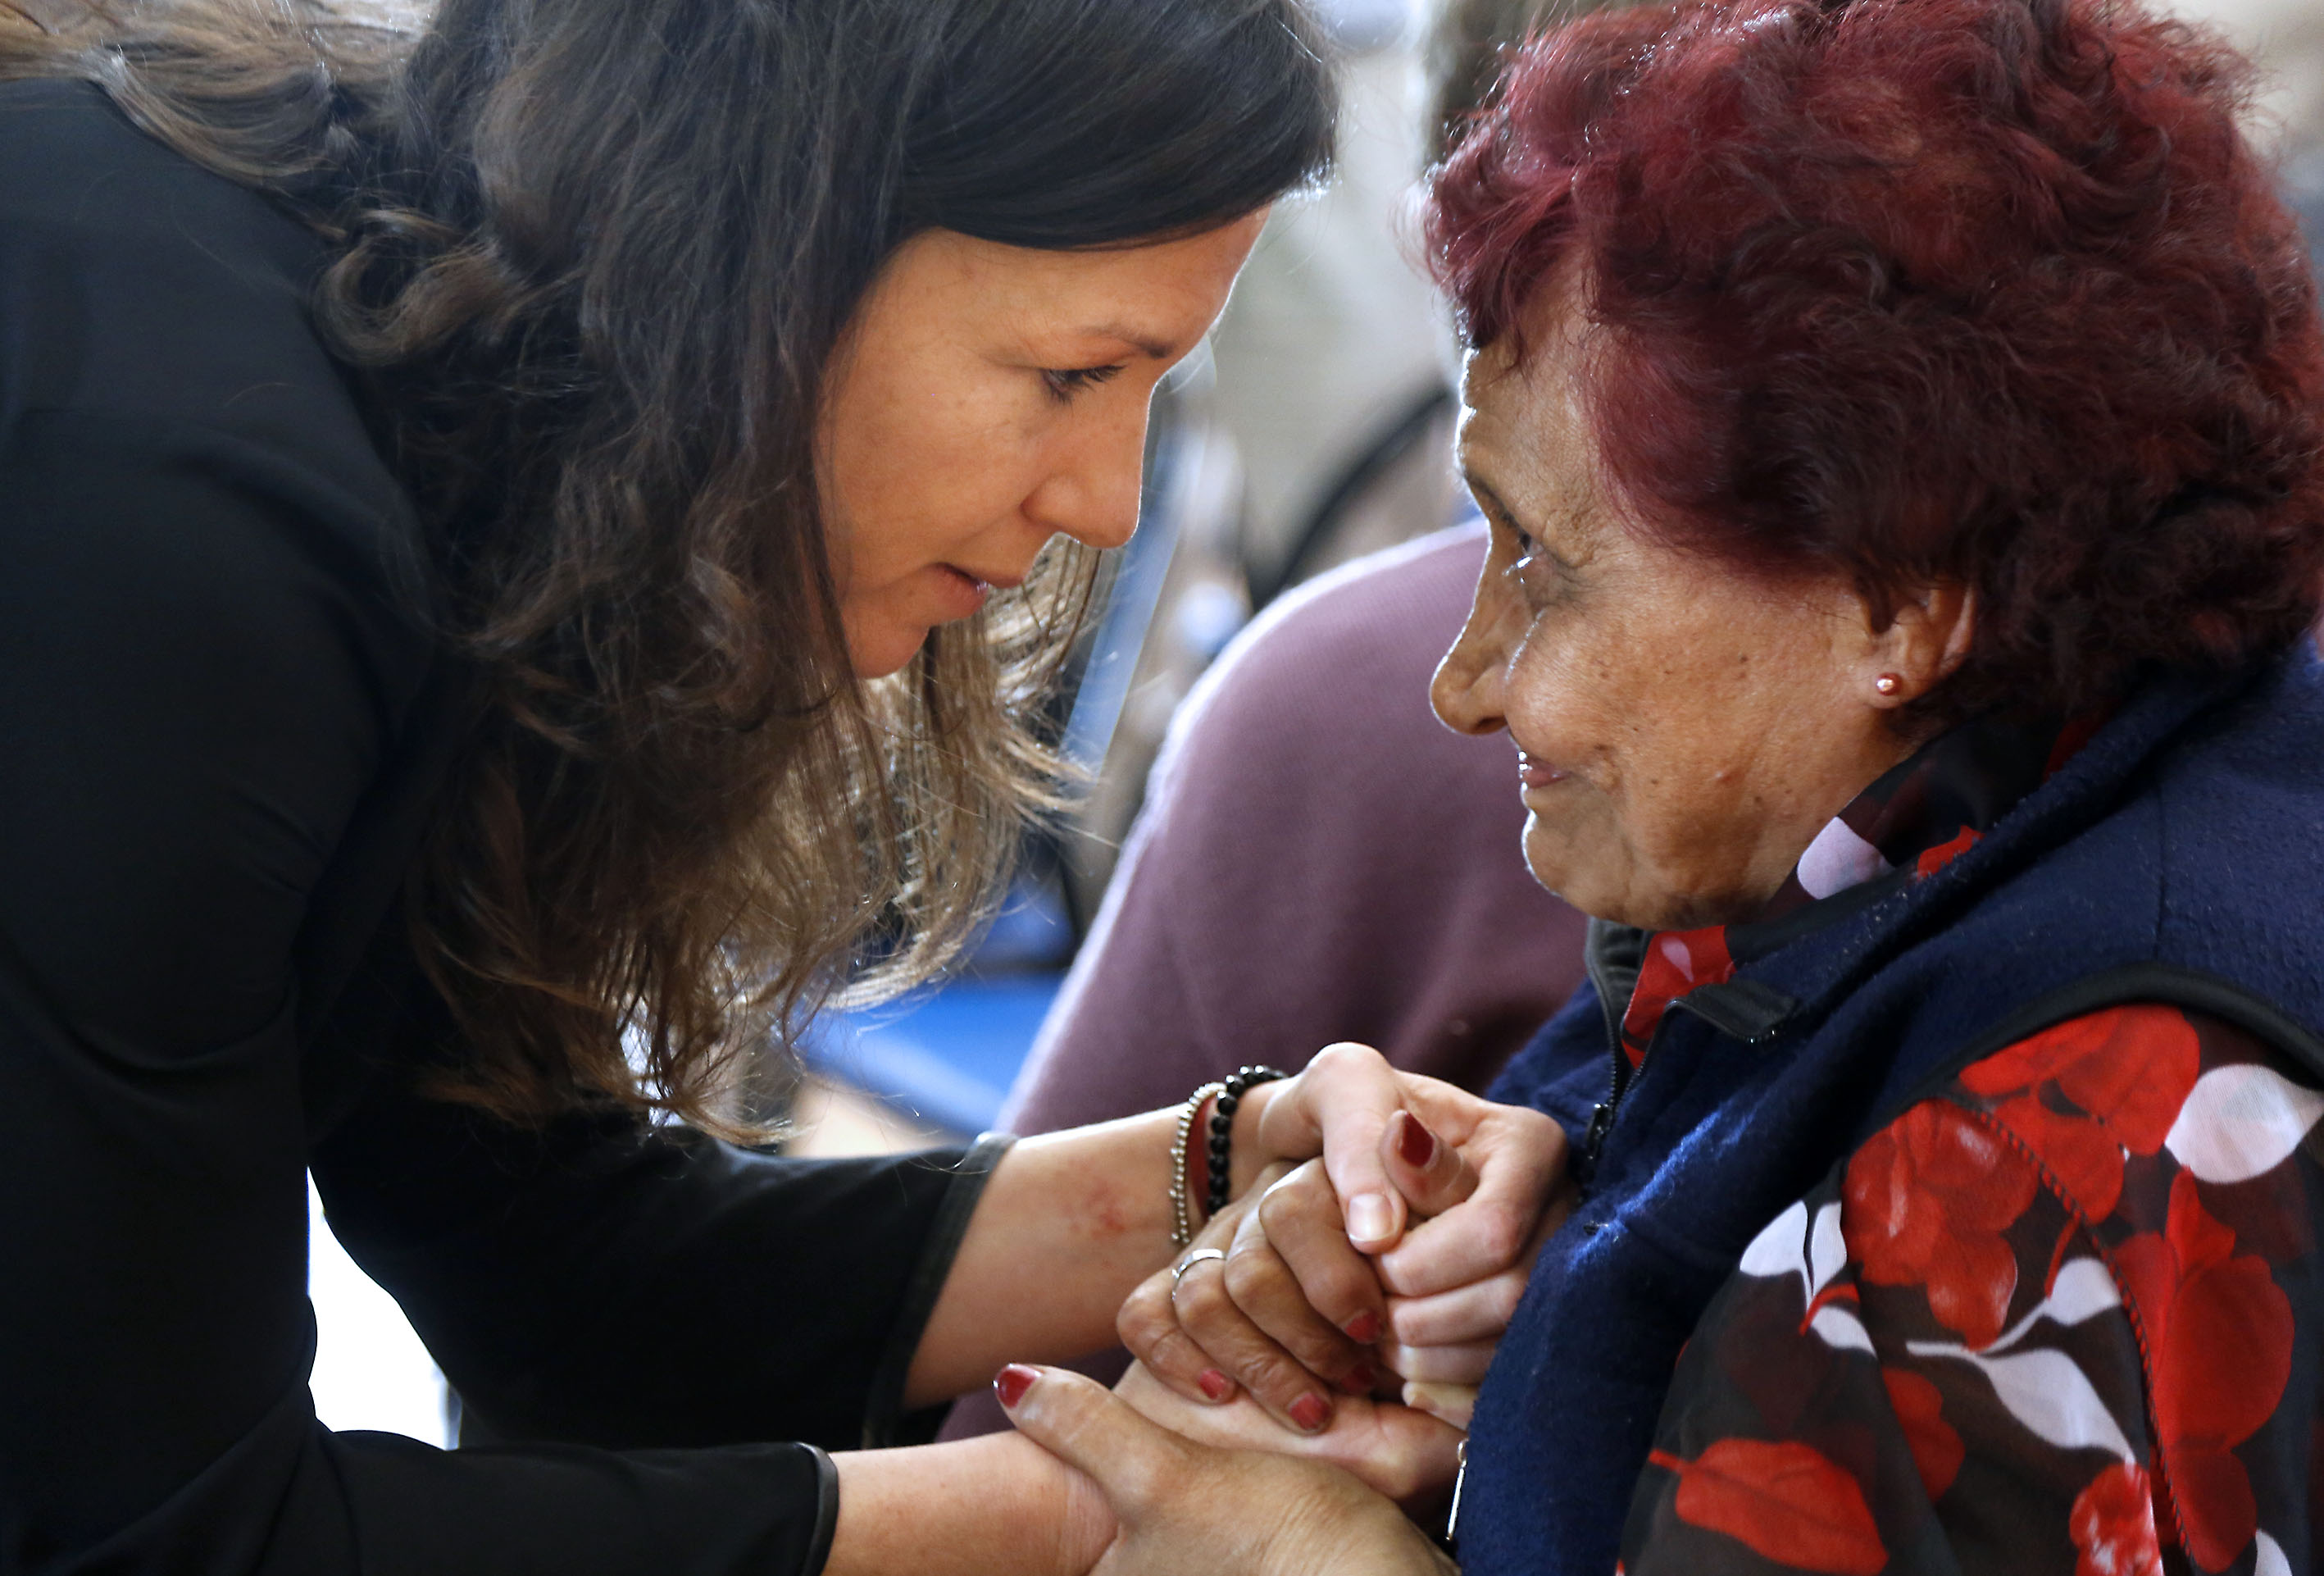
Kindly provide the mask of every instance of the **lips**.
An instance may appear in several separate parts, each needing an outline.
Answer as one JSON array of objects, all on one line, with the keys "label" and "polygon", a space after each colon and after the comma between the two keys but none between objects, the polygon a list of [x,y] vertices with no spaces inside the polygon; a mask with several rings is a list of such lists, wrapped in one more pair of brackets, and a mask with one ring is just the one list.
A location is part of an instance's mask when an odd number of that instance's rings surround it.
[{"label": "lips", "polygon": [[940,589],[936,616],[940,622],[951,622],[971,616],[982,607],[991,589],[990,583],[950,564],[935,565]]},{"label": "lips", "polygon": [[1526,788],[1545,787],[1564,780],[1569,774],[1547,762],[1520,750],[1518,754],[1520,783]]},{"label": "lips", "polygon": [[950,564],[941,566],[954,574],[981,587],[991,589],[1009,590],[1021,586],[1027,578],[1027,572],[1005,573],[984,571]]}]

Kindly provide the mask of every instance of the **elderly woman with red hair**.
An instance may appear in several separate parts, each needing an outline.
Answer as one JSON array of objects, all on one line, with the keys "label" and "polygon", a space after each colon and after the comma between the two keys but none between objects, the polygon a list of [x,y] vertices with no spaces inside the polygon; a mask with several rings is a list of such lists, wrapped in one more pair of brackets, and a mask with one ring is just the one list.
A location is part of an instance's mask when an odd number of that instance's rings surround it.
[{"label": "elderly woman with red hair", "polygon": [[[1519,1055],[1495,1093],[1551,1113],[1571,1137],[1572,1187],[1497,1353],[1448,1354],[1444,1310],[1390,1303],[1391,1340],[1436,1345],[1422,1382],[1480,1383],[1454,1529],[1462,1569],[1475,1572],[2292,1571],[2324,1559],[2311,1506],[2324,1432],[2324,671],[2309,640],[2324,580],[2324,333],[2299,235],[2239,127],[2247,68],[2206,32],[2102,0],[1687,0],[1585,18],[1531,46],[1435,180],[1428,236],[1471,341],[1462,459],[1493,533],[1471,616],[1434,681],[1448,724],[1514,740],[1535,875],[1592,917],[1591,986]],[[1327,1479],[1264,1506],[1207,1451],[1168,1447],[1074,1379],[1044,1374],[1014,1397],[1019,1424],[1095,1475],[1126,1510],[1111,1569],[1424,1571],[1436,1557],[1404,1545],[1358,1556]],[[1188,1481],[1221,1509],[1210,1525],[1165,1513]],[[1137,1532],[1159,1524],[1180,1541],[1146,1562]],[[1174,1385],[1167,1343],[1143,1348]]]}]

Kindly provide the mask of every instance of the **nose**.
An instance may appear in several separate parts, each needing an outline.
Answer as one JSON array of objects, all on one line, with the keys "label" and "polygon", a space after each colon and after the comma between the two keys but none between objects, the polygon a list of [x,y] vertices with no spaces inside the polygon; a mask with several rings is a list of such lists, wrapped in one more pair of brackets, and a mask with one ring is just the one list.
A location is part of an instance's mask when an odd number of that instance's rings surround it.
[{"label": "nose", "polygon": [[1120,548],[1130,540],[1139,521],[1148,412],[1145,402],[1122,401],[1105,410],[1092,409],[1088,418],[1064,435],[1055,463],[1025,502],[1024,512],[1035,524],[1097,549]]},{"label": "nose", "polygon": [[1430,694],[1432,707],[1442,722],[1456,733],[1485,737],[1506,727],[1504,689],[1509,653],[1506,639],[1507,612],[1494,593],[1492,572],[1489,564],[1479,586],[1467,622],[1433,675]]}]

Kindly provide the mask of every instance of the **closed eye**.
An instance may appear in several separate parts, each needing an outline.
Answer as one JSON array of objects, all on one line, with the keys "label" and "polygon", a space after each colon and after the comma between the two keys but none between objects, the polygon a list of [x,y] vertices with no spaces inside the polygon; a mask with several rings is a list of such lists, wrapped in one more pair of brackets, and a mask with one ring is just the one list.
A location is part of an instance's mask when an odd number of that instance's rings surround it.
[{"label": "closed eye", "polygon": [[1069,403],[1078,394],[1108,382],[1126,369],[1126,362],[1088,367],[1062,369],[1043,369],[1041,375],[1052,398],[1060,403]]},{"label": "closed eye", "polygon": [[1521,588],[1528,600],[1541,606],[1561,594],[1573,581],[1573,566],[1526,531],[1504,521],[1514,540],[1515,556],[1503,573]]}]

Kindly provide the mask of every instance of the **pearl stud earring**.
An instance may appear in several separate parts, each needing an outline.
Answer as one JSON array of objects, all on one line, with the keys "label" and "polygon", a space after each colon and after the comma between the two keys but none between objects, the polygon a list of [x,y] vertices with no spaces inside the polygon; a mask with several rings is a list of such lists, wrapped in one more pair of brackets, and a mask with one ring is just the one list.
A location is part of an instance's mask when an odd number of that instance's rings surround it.
[{"label": "pearl stud earring", "polygon": [[1901,676],[1894,673],[1883,673],[1877,678],[1874,686],[1877,691],[1885,696],[1893,696],[1901,690],[1903,681]]}]

